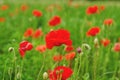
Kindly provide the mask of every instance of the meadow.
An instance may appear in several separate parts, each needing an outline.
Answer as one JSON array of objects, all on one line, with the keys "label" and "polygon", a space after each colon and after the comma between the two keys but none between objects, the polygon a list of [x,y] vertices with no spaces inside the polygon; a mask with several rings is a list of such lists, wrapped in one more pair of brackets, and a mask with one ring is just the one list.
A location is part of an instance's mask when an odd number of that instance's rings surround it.
[{"label": "meadow", "polygon": [[74,0],[76,1],[50,0],[46,1],[37,0],[34,3],[34,0],[28,1],[17,1],[1,0],[0,3],[0,80],[120,80],[120,1],[84,1]]}]

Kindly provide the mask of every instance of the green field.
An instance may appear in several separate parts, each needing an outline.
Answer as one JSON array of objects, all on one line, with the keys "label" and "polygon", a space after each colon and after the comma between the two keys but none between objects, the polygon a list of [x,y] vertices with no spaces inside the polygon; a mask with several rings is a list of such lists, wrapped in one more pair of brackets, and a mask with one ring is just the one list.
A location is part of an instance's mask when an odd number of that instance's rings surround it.
[{"label": "green field", "polygon": [[[73,71],[72,75],[66,80],[119,80],[120,80],[120,46],[118,46],[119,50],[118,52],[114,51],[114,47],[115,43],[120,43],[120,2],[118,1],[95,1],[82,1],[76,0],[70,3],[66,0],[65,1],[61,0],[48,0],[42,1],[36,0],[34,3],[34,0],[19,1],[15,0],[11,1],[7,0],[0,1],[0,2],[0,80],[64,80],[66,79],[48,79],[43,79],[43,73],[53,69],[58,66],[69,66]],[[51,49],[47,49],[42,53],[38,51],[36,51],[36,46],[46,44],[45,36],[52,30],[57,30],[59,29],[64,29],[70,32],[70,38],[72,41],[72,45],[74,49],[75,50],[71,51],[76,53],[74,59],[68,61],[64,59],[63,60],[59,62],[55,62],[52,57],[55,55],[59,54],[63,55],[67,54],[64,49],[65,45],[58,46]],[[32,50],[26,52],[25,56],[22,58],[19,52],[19,43],[25,40],[26,40],[30,42],[33,46]],[[32,28],[36,31],[39,27],[42,30],[43,34],[41,37],[37,38],[28,37],[28,38],[24,37],[24,33],[28,28]],[[104,5],[105,9],[98,12],[99,13],[88,15],[86,14],[86,10],[89,6],[93,6],[96,5],[99,7]],[[52,27],[48,25],[49,20],[55,15],[60,16],[61,20],[61,22],[59,25]],[[97,26],[100,28],[100,33],[95,36],[89,36],[91,37],[86,36],[86,32],[91,28]],[[38,10],[42,12],[42,16],[38,17],[36,17],[32,14],[33,10]],[[102,45],[101,40],[106,38],[110,40],[110,44],[106,46],[106,47]],[[113,21],[112,25],[108,26],[104,25],[104,23],[103,23],[105,19],[112,19]],[[92,49],[84,49],[83,44],[87,43],[91,48]],[[20,9],[22,5],[26,5],[27,7],[28,8],[24,11]],[[79,47],[82,49],[82,53],[78,53],[75,49]],[[95,45],[94,41],[97,37],[98,41],[96,45],[100,47],[95,47]],[[7,5],[7,9],[5,10],[4,11],[2,7],[3,5]],[[10,47],[15,48],[11,52],[8,50]],[[4,18],[4,20],[1,19],[2,18]]]}]

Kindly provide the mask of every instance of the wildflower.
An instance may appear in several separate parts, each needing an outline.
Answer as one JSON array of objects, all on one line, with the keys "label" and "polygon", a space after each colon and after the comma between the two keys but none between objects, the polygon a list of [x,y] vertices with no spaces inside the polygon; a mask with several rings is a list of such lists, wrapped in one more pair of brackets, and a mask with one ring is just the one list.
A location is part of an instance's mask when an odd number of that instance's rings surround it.
[{"label": "wildflower", "polygon": [[6,10],[10,7],[7,5],[2,5],[1,8],[1,10]]},{"label": "wildflower", "polygon": [[42,16],[42,12],[38,10],[33,10],[33,12],[32,12],[35,17],[41,17]]},{"label": "wildflower", "polygon": [[98,12],[98,6],[94,5],[95,6],[89,6],[86,11],[86,14],[91,15],[89,14],[94,14]]},{"label": "wildflower", "polygon": [[65,58],[66,60],[70,60],[74,59],[74,58],[76,54],[75,52],[71,52],[67,54],[66,53]]},{"label": "wildflower", "polygon": [[59,66],[57,67],[52,71],[50,72],[49,76],[50,80],[66,80],[71,76],[73,72],[71,68],[63,66]]},{"label": "wildflower", "polygon": [[5,22],[5,18],[1,17],[0,18],[0,22]]},{"label": "wildflower", "polygon": [[69,52],[75,49],[74,48],[73,46],[66,46],[65,49],[66,52]]},{"label": "wildflower", "polygon": [[19,46],[19,50],[21,57],[24,57],[26,51],[28,51],[32,49],[33,47],[33,46],[30,42],[26,41],[22,41]]},{"label": "wildflower", "polygon": [[22,5],[21,8],[22,11],[26,11],[28,8],[28,6],[26,5]]},{"label": "wildflower", "polygon": [[62,55],[54,55],[53,58],[53,60],[57,62],[62,61],[63,57]]},{"label": "wildflower", "polygon": [[54,30],[49,32],[46,36],[45,39],[47,48],[50,49],[51,49],[55,46],[62,46],[60,45],[64,44],[68,46],[71,46],[72,44],[72,40],[70,38],[70,34],[67,30],[61,29],[57,29],[59,30]]},{"label": "wildflower", "polygon": [[102,4],[100,7],[100,10],[104,10],[105,8],[104,4],[103,6]]},{"label": "wildflower", "polygon": [[113,48],[114,51],[116,52],[120,52],[120,42],[117,43],[116,42]]},{"label": "wildflower", "polygon": [[46,50],[46,45],[40,45],[36,47],[36,50],[42,53],[44,53]]},{"label": "wildflower", "polygon": [[110,44],[110,40],[106,38],[107,39],[102,39],[101,42],[101,44],[105,47],[109,45]]},{"label": "wildflower", "polygon": [[42,36],[42,34],[43,34],[41,29],[38,29],[34,32],[33,37],[34,38],[40,38],[38,37]]},{"label": "wildflower", "polygon": [[33,35],[33,29],[31,28],[29,28],[25,31],[24,36],[25,37],[29,37]]},{"label": "wildflower", "polygon": [[105,19],[104,21],[104,25],[105,25],[109,26],[113,24],[113,19]]},{"label": "wildflower", "polygon": [[95,47],[98,48],[99,48],[99,43],[98,38],[95,38],[94,41]]},{"label": "wildflower", "polygon": [[61,23],[61,18],[59,16],[56,16],[52,17],[49,21],[49,26],[55,26]]},{"label": "wildflower", "polygon": [[98,27],[93,27],[89,29],[86,34],[88,36],[95,36],[100,32],[100,28]]}]

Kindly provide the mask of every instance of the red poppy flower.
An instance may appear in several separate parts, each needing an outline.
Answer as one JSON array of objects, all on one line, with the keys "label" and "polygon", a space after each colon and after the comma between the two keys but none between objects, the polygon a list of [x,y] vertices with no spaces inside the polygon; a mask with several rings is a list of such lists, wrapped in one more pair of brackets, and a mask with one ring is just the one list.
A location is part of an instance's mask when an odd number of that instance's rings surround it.
[{"label": "red poppy flower", "polygon": [[57,62],[62,61],[63,57],[62,55],[54,55],[53,58],[53,60]]},{"label": "red poppy flower", "polygon": [[22,11],[26,11],[28,8],[28,6],[26,5],[22,5],[21,8]]},{"label": "red poppy flower", "polygon": [[33,37],[34,38],[40,38],[38,37],[42,36],[42,34],[43,34],[41,29],[38,29],[34,32]]},{"label": "red poppy flower", "polygon": [[49,22],[49,26],[55,26],[61,23],[61,18],[59,16],[55,16],[51,18]]},{"label": "red poppy flower", "polygon": [[115,52],[120,52],[120,43],[115,43],[114,47],[113,48]]},{"label": "red poppy flower", "polygon": [[101,39],[101,44],[106,47],[107,46],[110,44],[110,40],[108,39],[103,39],[102,41]]},{"label": "red poppy flower", "polygon": [[100,28],[98,27],[93,27],[89,29],[86,34],[88,36],[95,36],[100,32]]},{"label": "red poppy flower", "polygon": [[113,19],[105,19],[104,21],[104,25],[111,26],[109,25],[113,24]]},{"label": "red poppy flower", "polygon": [[1,16],[0,21],[1,22],[5,22],[5,18],[2,18]]},{"label": "red poppy flower", "polygon": [[70,60],[74,59],[74,58],[76,54],[75,52],[71,52],[67,54],[66,53],[65,58],[66,60]]},{"label": "red poppy flower", "polygon": [[86,12],[88,15],[97,13],[98,11],[98,6],[94,5],[95,6],[89,6],[86,11]]},{"label": "red poppy flower", "polygon": [[25,31],[24,36],[25,37],[29,37],[33,35],[33,29],[31,28],[29,28]]},{"label": "red poppy flower", "polygon": [[42,16],[42,12],[38,10],[33,10],[33,14],[35,17],[39,17]]},{"label": "red poppy flower", "polygon": [[55,68],[53,72],[52,70],[49,75],[50,80],[66,80],[71,76],[73,72],[71,68],[63,66],[59,66]]},{"label": "red poppy flower", "polygon": [[24,57],[26,51],[28,51],[32,49],[33,47],[31,43],[27,41],[22,41],[19,46],[19,50],[21,57]]},{"label": "red poppy flower", "polygon": [[9,8],[8,5],[2,5],[1,8],[1,10],[7,10]]},{"label": "red poppy flower", "polygon": [[105,8],[104,4],[103,6],[102,4],[100,7],[100,10],[104,10]]},{"label": "red poppy flower", "polygon": [[72,44],[72,40],[70,38],[70,34],[67,30],[61,29],[57,29],[59,30],[54,30],[49,32],[46,36],[45,38],[46,42],[46,45],[48,49],[51,49],[55,46],[62,46],[60,45],[64,44],[68,46],[71,46]]},{"label": "red poppy flower", "polygon": [[46,50],[46,45],[40,45],[36,47],[36,50],[42,53],[44,53]]},{"label": "red poppy flower", "polygon": [[74,48],[73,46],[66,46],[65,49],[66,52],[69,52],[75,49]]}]

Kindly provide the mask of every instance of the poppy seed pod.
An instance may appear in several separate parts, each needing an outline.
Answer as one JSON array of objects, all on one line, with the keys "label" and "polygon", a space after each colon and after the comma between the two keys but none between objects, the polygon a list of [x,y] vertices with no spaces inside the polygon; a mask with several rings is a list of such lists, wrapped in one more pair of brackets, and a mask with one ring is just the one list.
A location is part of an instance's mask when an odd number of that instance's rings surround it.
[{"label": "poppy seed pod", "polygon": [[47,80],[48,76],[48,74],[49,73],[45,72],[43,74],[43,79],[46,80]]}]

